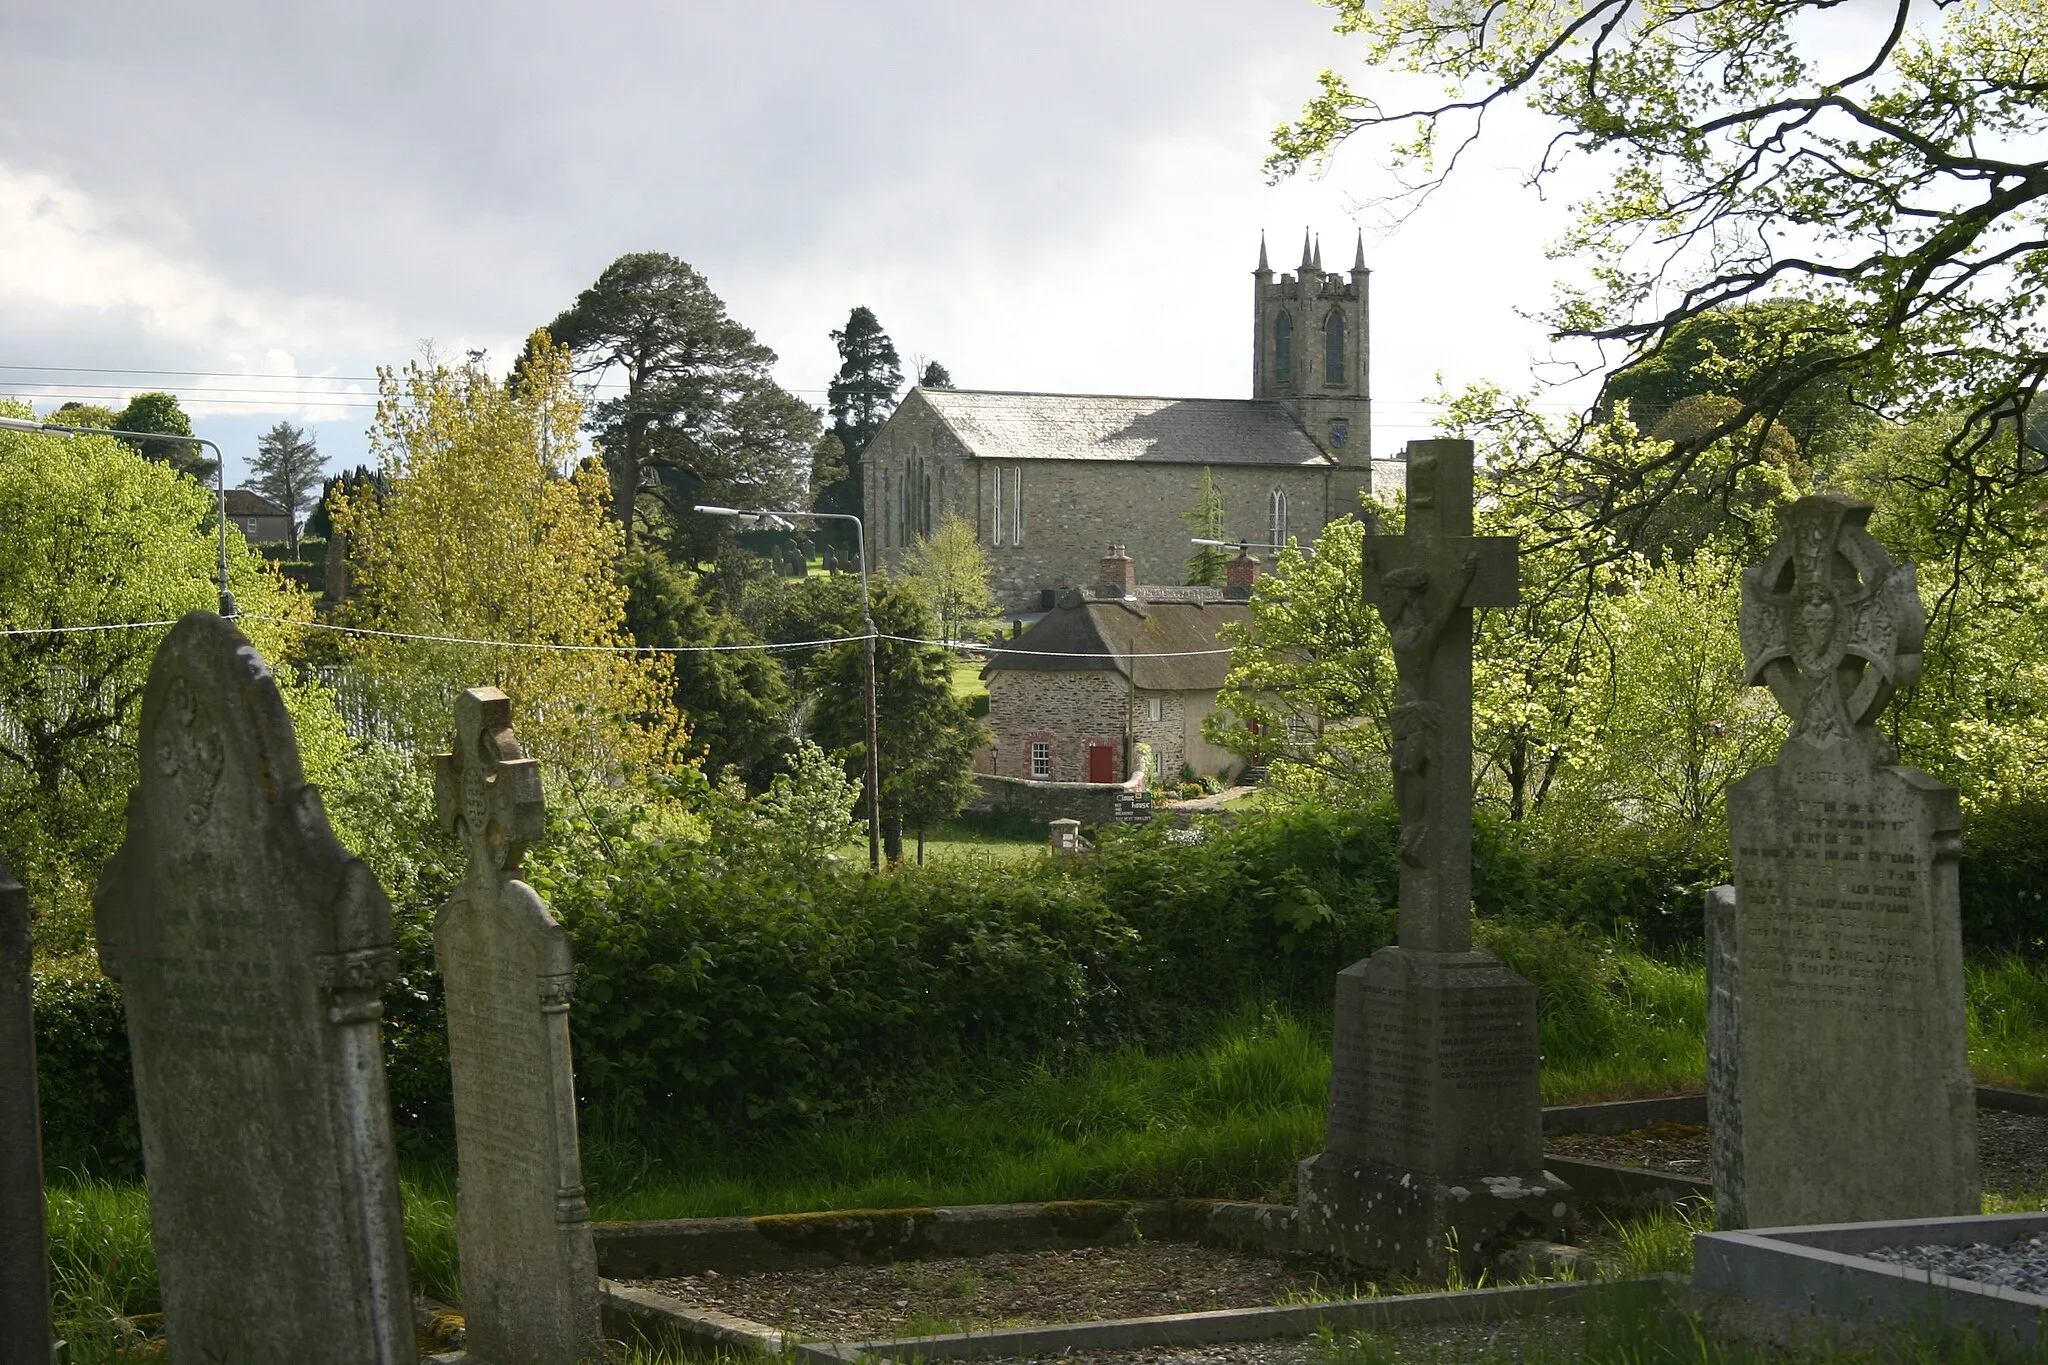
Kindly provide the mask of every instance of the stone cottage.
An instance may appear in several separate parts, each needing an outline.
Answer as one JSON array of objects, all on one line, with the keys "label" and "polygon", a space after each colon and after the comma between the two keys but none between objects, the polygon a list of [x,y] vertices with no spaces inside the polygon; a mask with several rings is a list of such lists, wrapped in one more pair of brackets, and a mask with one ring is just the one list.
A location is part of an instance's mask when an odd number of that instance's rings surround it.
[{"label": "stone cottage", "polygon": [[1199,775],[1222,776],[1238,767],[1236,756],[1205,741],[1201,723],[1213,710],[1229,665],[1229,645],[1217,636],[1222,625],[1246,621],[1258,561],[1243,552],[1230,565],[1226,588],[1139,585],[1126,547],[1117,544],[1101,563],[1100,581],[1068,590],[1030,629],[992,649],[982,675],[988,688],[993,776],[1052,782],[1120,783],[1131,774],[1138,745],[1151,746],[1159,774],[1171,780],[1186,765]]},{"label": "stone cottage", "polygon": [[1205,468],[1221,497],[1227,537],[1268,544],[1311,543],[1328,522],[1356,511],[1373,486],[1368,369],[1369,278],[1361,243],[1348,275],[1322,271],[1319,248],[1306,241],[1298,273],[1274,276],[1262,241],[1254,278],[1253,381],[1250,399],[1147,397],[913,388],[863,454],[861,472],[865,524],[878,559],[898,569],[907,551],[951,513],[973,523],[987,551],[996,598],[1009,611],[1047,609],[1108,541],[1124,544],[1143,563],[1178,564],[1187,558],[1188,525]]}]

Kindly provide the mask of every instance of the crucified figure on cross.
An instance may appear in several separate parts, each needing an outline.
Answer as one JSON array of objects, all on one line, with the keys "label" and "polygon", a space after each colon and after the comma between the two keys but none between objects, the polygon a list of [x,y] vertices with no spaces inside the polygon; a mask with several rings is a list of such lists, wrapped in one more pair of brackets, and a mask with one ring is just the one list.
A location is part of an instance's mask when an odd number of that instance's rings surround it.
[{"label": "crucified figure on cross", "polygon": [[1459,561],[1452,583],[1431,598],[1429,571],[1414,565],[1395,568],[1379,576],[1384,593],[1376,605],[1389,631],[1397,672],[1397,692],[1390,719],[1394,795],[1401,818],[1400,858],[1414,866],[1423,864],[1428,832],[1429,794],[1428,769],[1441,745],[1443,708],[1426,695],[1437,650],[1477,573],[1478,554],[1468,553]]}]

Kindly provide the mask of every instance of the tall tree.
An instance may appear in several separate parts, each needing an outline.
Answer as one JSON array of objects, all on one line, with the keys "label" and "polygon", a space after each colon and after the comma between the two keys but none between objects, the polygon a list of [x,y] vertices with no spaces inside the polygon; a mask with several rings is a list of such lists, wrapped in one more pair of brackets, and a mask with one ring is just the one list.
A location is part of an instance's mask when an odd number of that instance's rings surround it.
[{"label": "tall tree", "polygon": [[[116,418],[114,428],[126,433],[189,436],[194,435],[189,419],[173,395],[161,391],[135,395]],[[182,442],[137,440],[131,442],[145,457],[163,463],[203,483],[214,480],[218,464],[203,448]]]},{"label": "tall tree", "polygon": [[949,390],[955,387],[953,379],[946,367],[936,360],[932,360],[925,365],[918,381],[919,386],[923,388]]},{"label": "tall tree", "polygon": [[379,496],[386,490],[381,472],[368,466],[359,464],[347,473],[331,476],[324,480],[318,499],[307,519],[304,533],[307,537],[319,539],[330,536],[332,529],[331,510],[338,490],[353,498],[360,498],[369,493]]},{"label": "tall tree", "polygon": [[[565,479],[557,466],[558,452],[574,447],[580,415],[567,351],[541,341],[521,363],[517,384],[501,384],[474,355],[461,365],[413,362],[402,373],[381,369],[378,416],[370,435],[383,486],[333,494],[332,521],[349,543],[353,591],[343,610],[347,623],[410,638],[344,636],[343,651],[376,707],[420,750],[445,742],[449,699],[464,688],[493,682],[521,706],[522,732],[552,769],[622,779],[670,759],[678,736],[671,669],[665,657],[636,655],[626,621],[627,589],[617,574],[624,536],[605,511],[604,473],[588,466]],[[446,637],[512,642],[508,646],[451,644]]]},{"label": "tall tree", "polygon": [[819,423],[814,410],[782,389],[769,374],[777,356],[730,315],[699,272],[667,252],[639,252],[620,256],[546,330],[574,354],[576,372],[592,381],[624,379],[625,391],[591,405],[588,426],[600,449],[611,484],[611,508],[624,530],[628,548],[649,531],[677,557],[697,557],[719,542],[730,528],[689,513],[698,502],[790,506],[802,489]]},{"label": "tall tree", "polygon": [[311,507],[313,491],[319,486],[325,462],[311,434],[287,421],[281,421],[259,438],[257,453],[251,464],[254,488],[285,510],[290,521],[292,553],[296,559],[301,536],[301,512]]},{"label": "tall tree", "polygon": [[[960,807],[944,808],[957,795],[964,804],[972,751],[987,741],[985,730],[951,689],[951,652],[933,645],[905,642],[932,639],[936,624],[926,606],[902,583],[880,574],[873,581],[873,617],[885,638],[877,646],[877,706],[883,835],[891,861],[902,857],[902,828],[941,820]],[[865,772],[865,669],[862,648],[851,643],[823,650],[804,672],[805,687],[817,696],[812,722],[814,738],[827,749],[846,753],[849,773]],[[825,585],[817,600],[829,608],[830,628],[821,634],[858,635],[859,592],[833,586],[829,580],[811,580]]]},{"label": "tall tree", "polygon": [[847,475],[820,496],[818,510],[862,515],[864,450],[892,413],[903,381],[899,353],[871,310],[865,306],[853,307],[844,328],[830,332],[841,359],[840,368],[827,387],[827,408],[847,461]]},{"label": "tall tree", "polygon": [[[1937,523],[1949,540],[2020,533],[1993,520],[2016,507],[2000,490],[2041,478],[2016,436],[2048,369],[2039,287],[2048,259],[2040,224],[2048,202],[2048,101],[2039,67],[2040,7],[2025,0],[1881,1],[1878,24],[1844,26],[1837,0],[1711,0],[1675,7],[1646,0],[1423,0],[1382,6],[1367,0],[1332,0],[1340,31],[1361,36],[1373,61],[1427,77],[1419,86],[1450,92],[1414,105],[1381,104],[1329,71],[1299,120],[1277,132],[1267,168],[1278,177],[1324,162],[1344,140],[1376,129],[1395,138],[1395,159],[1413,171],[1407,194],[1425,195],[1456,169],[1494,107],[1522,101],[1552,126],[1531,181],[1550,182],[1576,153],[1599,158],[1598,185],[1555,250],[1587,265],[1592,284],[1563,290],[1548,317],[1556,334],[1613,347],[1625,372],[1683,338],[1684,324],[1732,305],[1792,296],[1803,300],[1810,345],[1744,391],[1717,436],[1751,432],[1749,463],[1759,462],[1770,425],[1796,416],[1818,387],[1837,381],[1897,419],[1954,410],[1936,471],[1943,494]],[[1700,451],[1674,446],[1634,484],[1602,489],[1600,515],[1614,523],[1690,481]],[[1558,454],[1560,486],[1592,478],[1571,442]]]}]

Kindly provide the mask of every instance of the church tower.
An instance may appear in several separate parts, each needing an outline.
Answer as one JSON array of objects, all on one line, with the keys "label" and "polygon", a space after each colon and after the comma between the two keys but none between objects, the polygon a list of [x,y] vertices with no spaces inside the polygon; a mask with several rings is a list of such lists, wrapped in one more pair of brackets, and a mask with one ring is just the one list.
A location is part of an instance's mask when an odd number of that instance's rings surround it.
[{"label": "church tower", "polygon": [[1305,230],[1301,263],[1296,273],[1275,275],[1269,266],[1263,237],[1255,272],[1254,398],[1281,402],[1319,446],[1338,462],[1329,516],[1358,512],[1359,495],[1370,487],[1369,280],[1360,233],[1349,275],[1323,271],[1319,244]]}]

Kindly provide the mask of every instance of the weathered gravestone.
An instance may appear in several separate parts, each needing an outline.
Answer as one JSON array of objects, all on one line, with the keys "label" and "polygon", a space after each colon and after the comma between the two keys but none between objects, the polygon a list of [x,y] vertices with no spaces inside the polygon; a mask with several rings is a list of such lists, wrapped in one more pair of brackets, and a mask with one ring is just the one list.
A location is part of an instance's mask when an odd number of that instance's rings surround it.
[{"label": "weathered gravestone", "polygon": [[0,860],[0,1362],[49,1360],[52,1347],[34,1036],[31,1014],[31,953],[27,896],[4,862]]},{"label": "weathered gravestone", "polygon": [[1309,1243],[1359,1263],[1441,1281],[1455,1261],[1470,1273],[1509,1243],[1531,1238],[1562,1240],[1571,1214],[1568,1188],[1543,1170],[1535,987],[1470,945],[1472,609],[1517,601],[1517,555],[1512,538],[1473,538],[1473,448],[1468,441],[1425,441],[1407,447],[1407,534],[1366,537],[1363,589],[1390,630],[1399,679],[1392,727],[1394,783],[1401,824],[1399,941],[1339,973],[1335,1008],[1332,1095],[1325,1151],[1301,1163],[1297,1179],[1301,1224]]},{"label": "weathered gravestone", "polygon": [[566,935],[535,891],[516,877],[526,845],[542,832],[544,807],[537,763],[525,757],[512,731],[510,701],[496,688],[478,688],[457,698],[455,751],[435,759],[436,798],[442,829],[461,838],[469,856],[464,882],[436,916],[435,947],[445,991],[459,1166],[458,1235],[467,1353],[487,1365],[568,1365],[600,1356],[600,1291],[580,1169],[568,1012],[573,965]]},{"label": "weathered gravestone", "polygon": [[204,611],[180,620],[154,657],[144,693],[139,734],[140,780],[129,796],[125,842],[105,868],[94,906],[101,967],[123,989],[167,1341],[172,1362],[253,1361],[392,1363],[416,1358],[380,1033],[380,985],[395,972],[390,909],[372,873],[334,839],[317,790],[305,783],[292,726],[269,668],[232,623]]},{"label": "weathered gravestone", "polygon": [[1780,538],[1764,562],[1743,573],[1740,629],[1750,682],[1767,684],[1793,723],[1775,763],[1741,779],[1728,798],[1735,885],[1709,894],[1709,1101],[1717,1220],[1726,1228],[1976,1214],[1980,1209],[1973,1086],[1968,1062],[1958,894],[1961,818],[1957,792],[1903,765],[1876,724],[1896,688],[1918,680],[1924,619],[1912,565],[1896,565],[1865,528],[1872,507],[1839,495],[1803,497],[1783,514]]}]

